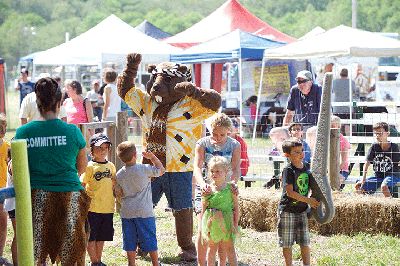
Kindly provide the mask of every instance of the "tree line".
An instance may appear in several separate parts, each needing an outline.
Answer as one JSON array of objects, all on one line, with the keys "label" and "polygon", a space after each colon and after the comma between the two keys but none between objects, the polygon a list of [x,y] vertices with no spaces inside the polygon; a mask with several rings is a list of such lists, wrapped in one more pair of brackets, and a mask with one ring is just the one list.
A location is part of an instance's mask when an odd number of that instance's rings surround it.
[{"label": "tree line", "polygon": [[[0,57],[4,58],[10,69],[17,64],[20,57],[58,45],[65,41],[65,33],[69,32],[71,39],[86,31],[110,15],[114,14],[132,26],[136,26],[146,19],[163,30],[172,34],[179,33],[208,15],[225,2],[225,0],[180,0],[170,1],[148,0],[73,0],[63,1],[43,0],[1,0],[0,5]],[[351,26],[352,8],[352,0],[252,0],[239,0],[248,10],[261,19],[281,31],[296,38],[300,37],[315,27],[320,26],[326,29],[342,24]],[[364,30],[382,32],[400,32],[400,0],[358,0],[358,16],[357,27]],[[99,36],[99,42],[108,36]]]}]

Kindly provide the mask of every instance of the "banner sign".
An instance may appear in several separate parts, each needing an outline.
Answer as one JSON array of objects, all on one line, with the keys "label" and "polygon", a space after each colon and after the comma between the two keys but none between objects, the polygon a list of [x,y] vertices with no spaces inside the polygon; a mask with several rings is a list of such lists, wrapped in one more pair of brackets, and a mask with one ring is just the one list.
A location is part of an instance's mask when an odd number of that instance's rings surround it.
[{"label": "banner sign", "polygon": [[[286,65],[265,66],[263,76],[263,81],[262,85],[261,96],[274,96],[278,93],[289,94],[290,88],[290,77],[289,72],[288,65],[284,64]],[[258,95],[258,91],[260,82],[261,71],[262,67],[255,67],[253,73],[255,84],[255,95]]]}]

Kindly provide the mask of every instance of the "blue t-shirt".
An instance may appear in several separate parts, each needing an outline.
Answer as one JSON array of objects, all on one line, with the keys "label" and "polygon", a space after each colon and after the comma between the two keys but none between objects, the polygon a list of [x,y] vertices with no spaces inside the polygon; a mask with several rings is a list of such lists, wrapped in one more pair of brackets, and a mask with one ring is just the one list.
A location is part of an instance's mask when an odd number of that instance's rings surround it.
[{"label": "blue t-shirt", "polygon": [[79,151],[84,148],[86,144],[82,134],[78,128],[72,124],[68,124],[58,119],[53,120],[39,121],[33,121],[18,128],[16,132],[15,139],[26,139],[28,150],[28,161],[31,185],[32,188],[46,190],[44,191],[63,192],[76,191],[83,190],[78,174],[76,164],[76,159]]},{"label": "blue t-shirt", "polygon": [[290,91],[287,105],[287,109],[295,112],[294,117],[294,122],[298,122],[304,125],[317,125],[318,117],[320,110],[320,108],[322,89],[318,84],[312,84],[311,90],[308,95],[305,95],[300,92],[297,85],[293,86]]},{"label": "blue t-shirt", "polygon": [[196,144],[204,148],[205,152],[204,163],[204,173],[206,178],[207,176],[207,171],[208,163],[211,158],[215,156],[220,156],[225,157],[230,163],[232,160],[232,158],[234,150],[238,147],[240,147],[240,143],[236,140],[230,137],[227,137],[227,139],[225,143],[221,146],[212,143],[211,138],[211,136],[207,136],[198,140]]},{"label": "blue t-shirt", "polygon": [[20,93],[20,106],[22,102],[22,101],[25,97],[28,94],[34,91],[34,89],[35,83],[29,81],[25,83],[23,82],[19,82],[18,85]]},{"label": "blue t-shirt", "polygon": [[303,162],[307,163],[311,163],[311,149],[309,145],[306,141],[303,140],[301,141],[303,145],[304,155]]}]

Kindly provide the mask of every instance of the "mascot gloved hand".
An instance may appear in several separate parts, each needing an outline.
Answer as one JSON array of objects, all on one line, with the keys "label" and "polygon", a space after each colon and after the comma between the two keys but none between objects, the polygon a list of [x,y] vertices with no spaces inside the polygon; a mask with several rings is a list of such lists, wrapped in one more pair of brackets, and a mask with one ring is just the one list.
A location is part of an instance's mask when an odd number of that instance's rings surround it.
[{"label": "mascot gloved hand", "polygon": [[[221,96],[215,90],[199,88],[192,83],[190,70],[186,66],[170,62],[166,62],[149,66],[148,71],[151,75],[145,91],[135,87],[134,82],[141,59],[141,54],[128,54],[127,63],[123,73],[118,77],[117,85],[120,97],[124,100],[141,119],[143,131],[143,147],[148,151],[152,151],[160,160],[166,169],[166,173],[152,181],[152,189],[153,203],[157,204],[165,192],[169,207],[173,209],[178,244],[181,250],[179,255],[183,260],[192,261],[196,259],[196,249],[192,240],[193,230],[192,197],[192,184],[194,152],[196,141],[201,138],[202,128],[202,122],[217,112],[221,104]],[[152,163],[144,158],[143,163]]]}]

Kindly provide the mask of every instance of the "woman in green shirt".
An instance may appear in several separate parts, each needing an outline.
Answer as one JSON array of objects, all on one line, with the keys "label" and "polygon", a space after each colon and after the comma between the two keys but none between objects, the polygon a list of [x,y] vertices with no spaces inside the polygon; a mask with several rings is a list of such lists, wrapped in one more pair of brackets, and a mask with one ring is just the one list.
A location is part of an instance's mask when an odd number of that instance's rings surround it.
[{"label": "woman in green shirt", "polygon": [[35,259],[38,264],[43,263],[49,255],[53,263],[57,259],[61,260],[61,265],[84,265],[86,242],[85,222],[89,205],[89,199],[80,183],[79,175],[85,171],[87,160],[85,152],[85,141],[79,129],[74,125],[65,123],[58,118],[62,93],[56,81],[51,78],[42,78],[36,83],[35,88],[38,108],[43,120],[39,121],[33,121],[18,128],[16,132],[16,139],[26,139],[28,148],[28,160],[32,194]]}]

